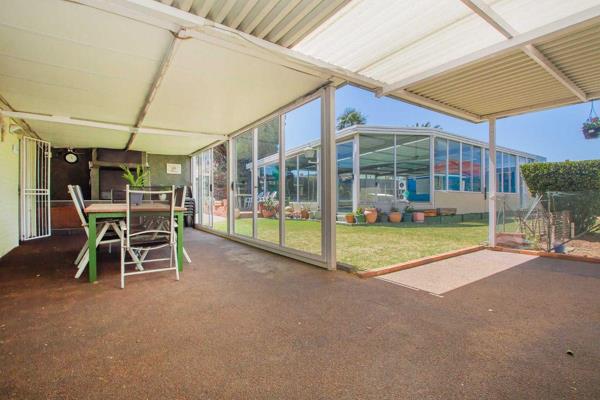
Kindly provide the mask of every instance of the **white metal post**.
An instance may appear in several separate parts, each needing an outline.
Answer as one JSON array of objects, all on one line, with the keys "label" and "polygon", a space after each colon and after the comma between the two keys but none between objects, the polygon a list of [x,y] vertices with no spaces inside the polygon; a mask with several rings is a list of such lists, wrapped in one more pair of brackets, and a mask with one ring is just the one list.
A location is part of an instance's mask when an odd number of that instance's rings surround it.
[{"label": "white metal post", "polygon": [[254,128],[252,131],[252,168],[251,177],[252,185],[251,189],[252,207],[252,238],[256,239],[257,235],[257,224],[258,212],[257,214],[258,206],[257,202],[258,176],[257,158],[258,148],[258,128]]},{"label": "white metal post", "polygon": [[488,222],[489,226],[488,239],[489,246],[495,246],[496,242],[496,188],[497,184],[496,179],[496,122],[495,118],[488,119],[489,133],[489,159],[488,157],[489,167],[488,169],[489,173],[488,204],[489,219]]},{"label": "white metal post", "polygon": [[327,268],[331,270],[336,269],[336,211],[337,201],[336,178],[336,138],[335,115],[335,88],[330,85],[324,89],[321,105],[321,119],[322,127],[321,131],[322,143],[321,161],[322,165],[321,171],[323,175],[321,182],[322,200],[322,253],[325,257]]},{"label": "white metal post", "polygon": [[227,170],[228,182],[227,187],[228,197],[227,195],[228,206],[227,210],[228,216],[227,231],[228,235],[234,234],[234,228],[235,210],[237,206],[237,199],[234,197],[235,193],[234,187],[235,183],[235,166],[237,165],[234,159],[236,157],[235,153],[234,142],[234,138],[229,138],[228,142],[227,151]]},{"label": "white metal post", "polygon": [[286,181],[286,173],[285,164],[286,160],[285,155],[285,114],[281,114],[279,117],[279,144],[280,142],[278,158],[279,168],[279,244],[282,248],[285,246],[285,214],[286,189],[285,185]]},{"label": "white metal post", "polygon": [[352,167],[353,167],[352,207],[352,212],[358,209],[360,202],[360,156],[359,152],[360,140],[360,136],[358,132],[354,136],[352,153],[353,161]]}]

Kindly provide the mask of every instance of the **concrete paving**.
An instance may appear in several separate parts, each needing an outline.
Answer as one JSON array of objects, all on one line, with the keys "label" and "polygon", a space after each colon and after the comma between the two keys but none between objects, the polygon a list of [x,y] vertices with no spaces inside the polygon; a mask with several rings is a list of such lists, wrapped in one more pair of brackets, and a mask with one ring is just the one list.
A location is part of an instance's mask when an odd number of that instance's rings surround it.
[{"label": "concrete paving", "polygon": [[360,279],[348,273],[326,271],[201,232],[186,231],[186,248],[195,263],[188,265],[177,283],[172,273],[143,275],[129,279],[125,290],[119,289],[118,254],[101,253],[98,284],[73,280],[73,262],[83,237],[55,237],[25,244],[0,260],[0,399],[494,399],[599,399],[600,395],[600,266],[591,264],[538,258],[449,292],[441,298],[376,279]]},{"label": "concrete paving", "polygon": [[407,287],[439,295],[446,293],[490,276],[528,262],[536,258],[535,256],[511,253],[505,253],[488,250],[483,250],[467,254],[435,262],[418,267],[383,275],[376,278]]}]

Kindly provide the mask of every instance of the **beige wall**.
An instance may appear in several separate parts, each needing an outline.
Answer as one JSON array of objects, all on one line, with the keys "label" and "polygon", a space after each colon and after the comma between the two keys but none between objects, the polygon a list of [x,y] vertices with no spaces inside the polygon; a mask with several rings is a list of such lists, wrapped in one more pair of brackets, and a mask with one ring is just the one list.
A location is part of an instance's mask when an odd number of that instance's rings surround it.
[{"label": "beige wall", "polygon": [[18,193],[19,171],[18,136],[14,134],[7,133],[3,142],[0,142],[0,247],[0,258],[18,245],[19,237],[19,200]]},{"label": "beige wall", "polygon": [[[479,192],[468,192],[436,191],[434,200],[435,204],[435,208],[457,208],[457,213],[461,214],[470,213],[487,212],[487,201],[484,197],[484,194]],[[518,193],[512,194],[507,194],[499,193],[498,198],[503,197],[507,199],[507,204],[511,209],[515,210],[519,208],[520,198]]]}]

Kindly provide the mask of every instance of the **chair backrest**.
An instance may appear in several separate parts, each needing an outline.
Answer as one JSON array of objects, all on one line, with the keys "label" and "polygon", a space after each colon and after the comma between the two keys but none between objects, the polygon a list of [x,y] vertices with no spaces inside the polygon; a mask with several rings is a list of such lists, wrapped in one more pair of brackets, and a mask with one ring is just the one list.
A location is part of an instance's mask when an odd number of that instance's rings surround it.
[{"label": "chair backrest", "polygon": [[[160,188],[153,187],[152,189],[144,188],[130,188],[128,184],[126,187],[126,202],[127,206],[126,219],[126,237],[127,247],[131,246],[131,238],[136,236],[149,235],[156,237],[168,238],[169,242],[173,242],[175,235],[175,221],[174,217],[175,199],[175,186]],[[151,198],[164,196],[165,200],[154,201],[151,203],[142,204],[142,199],[147,196]],[[133,229],[132,220],[138,221],[141,219],[145,223],[137,224],[137,229]],[[159,223],[151,223],[153,219]]]},{"label": "chair backrest", "polygon": [[80,219],[83,227],[87,230],[88,222],[84,212],[85,206],[80,186],[78,185],[68,185],[68,190],[72,200],[75,206],[75,208]]}]

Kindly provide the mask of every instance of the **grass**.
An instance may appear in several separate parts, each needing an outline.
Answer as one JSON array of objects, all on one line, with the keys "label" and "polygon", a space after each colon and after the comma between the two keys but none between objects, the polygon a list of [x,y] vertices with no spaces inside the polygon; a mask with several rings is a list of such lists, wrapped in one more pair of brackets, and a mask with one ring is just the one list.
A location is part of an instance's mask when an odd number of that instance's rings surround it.
[{"label": "grass", "polygon": [[[487,239],[487,221],[471,221],[451,224],[424,225],[410,223],[365,225],[355,226],[338,224],[336,228],[337,236],[337,260],[361,270],[366,270],[399,263],[480,244]],[[320,254],[321,232],[321,225],[319,221],[286,220],[286,245],[293,248]],[[262,240],[278,243],[278,220],[258,218],[257,223],[257,237]],[[237,233],[250,235],[252,227],[251,219],[239,219],[235,221]]]}]

